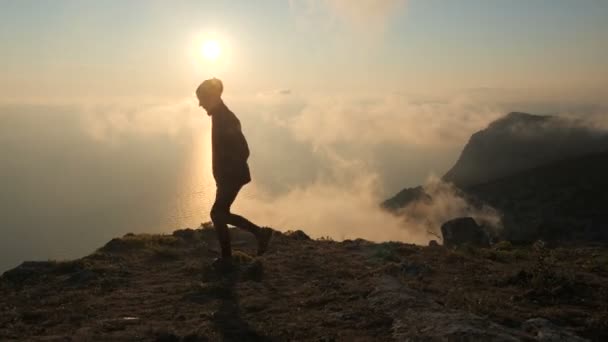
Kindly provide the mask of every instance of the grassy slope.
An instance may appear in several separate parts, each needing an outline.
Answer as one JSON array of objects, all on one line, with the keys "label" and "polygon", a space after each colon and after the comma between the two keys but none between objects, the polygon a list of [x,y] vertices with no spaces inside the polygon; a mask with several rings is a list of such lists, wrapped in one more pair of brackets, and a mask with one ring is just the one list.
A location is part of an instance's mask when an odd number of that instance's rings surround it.
[{"label": "grassy slope", "polygon": [[[341,242],[299,239],[295,236],[276,233],[269,253],[244,267],[232,277],[219,278],[205,266],[218,254],[212,229],[202,229],[181,236],[135,235],[113,240],[95,253],[79,260],[30,264],[5,273],[0,280],[0,340],[73,337],[78,340],[145,340],[156,339],[169,341],[240,340],[344,340],[351,341],[421,339],[462,336],[484,340],[505,334],[525,340],[532,337],[520,325],[529,318],[543,317],[582,336],[597,340],[608,339],[608,249],[600,247],[573,248],[513,247],[504,242],[493,249],[448,250],[440,247],[423,247],[397,243],[376,244],[360,240]],[[253,242],[248,236],[233,230],[235,249],[253,254]]]}]

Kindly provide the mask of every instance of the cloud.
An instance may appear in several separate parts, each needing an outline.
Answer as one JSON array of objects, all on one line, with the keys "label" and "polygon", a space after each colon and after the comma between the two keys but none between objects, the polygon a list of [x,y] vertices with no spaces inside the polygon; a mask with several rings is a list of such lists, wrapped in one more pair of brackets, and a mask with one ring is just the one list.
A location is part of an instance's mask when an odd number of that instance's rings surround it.
[{"label": "cloud", "polygon": [[[355,147],[380,144],[386,140],[384,128],[376,128],[364,119],[366,112],[385,121],[402,102],[389,98],[318,98],[313,96],[284,99],[281,91],[273,91],[239,102],[234,109],[240,117],[253,152],[252,163],[254,182],[246,188],[233,208],[259,223],[282,229],[304,229],[314,237],[329,236],[336,239],[363,238],[377,241],[396,240],[425,244],[432,236],[427,232],[428,227],[418,222],[408,222],[385,211],[379,205],[384,199],[382,175],[361,155],[345,155],[338,146],[343,142],[355,143]],[[185,101],[173,105],[121,106],[93,106],[87,109],[83,123],[85,131],[96,143],[119,147],[135,137],[139,139],[167,139],[174,145],[185,139],[187,145],[195,133],[207,137],[209,126],[199,121],[206,119],[197,108]],[[342,118],[356,107],[360,118],[351,122],[352,135],[347,135],[323,120],[317,123],[326,131],[319,141],[312,141],[304,134],[297,135],[304,119],[318,121],[320,117],[310,115],[314,112],[335,118]],[[193,182],[187,192],[205,192],[205,204],[185,204],[190,207],[199,209],[200,221],[207,220],[212,190],[208,185]],[[270,191],[276,182],[297,171],[288,169],[294,165],[303,172],[305,179],[287,179],[281,191]],[[286,162],[297,151],[310,154],[297,156],[305,164]],[[259,164],[259,157],[266,155],[279,166]],[[388,140],[401,144],[409,143],[411,137],[393,137]],[[212,178],[209,169],[192,166],[202,172],[208,172],[199,181]],[[264,148],[258,148],[264,140],[270,138],[272,142]],[[366,129],[371,130],[360,139],[356,137]],[[253,108],[250,112],[240,113],[241,108]],[[284,138],[277,139],[277,132],[285,132]],[[417,103],[413,106],[426,106],[426,103]],[[335,137],[328,134],[333,130]],[[335,106],[325,105],[335,102]]]},{"label": "cloud", "polygon": [[256,94],[258,98],[263,99],[273,98],[274,97],[284,95],[282,96],[291,95],[292,92],[291,89],[285,88],[287,89],[279,89],[264,91],[259,92]]},{"label": "cloud", "polygon": [[244,214],[259,224],[271,226],[280,229],[301,229],[314,237],[329,237],[340,240],[362,238],[374,241],[384,241],[395,240],[423,244],[432,237],[418,225],[408,225],[399,217],[393,215],[382,209],[379,205],[382,197],[378,191],[380,181],[377,175],[365,169],[360,163],[336,159],[332,175],[318,178],[314,183],[304,186],[296,186],[284,194],[268,196],[263,190],[254,186],[245,190],[241,199],[234,205],[234,211]]},{"label": "cloud", "polygon": [[474,132],[505,113],[498,108],[469,101],[465,98],[457,98],[444,102],[420,102],[398,94],[385,95],[387,96],[345,97],[322,97],[310,101],[301,112],[285,121],[285,125],[291,130],[297,139],[311,142],[316,149],[327,148],[341,144],[370,145],[388,143],[426,147],[462,144]]},{"label": "cloud", "polygon": [[170,104],[154,104],[134,105],[130,104],[110,105],[89,104],[79,108],[82,112],[81,122],[86,133],[95,141],[117,144],[123,139],[137,137],[152,137],[165,136],[173,140],[191,136],[195,130],[200,128],[204,112],[192,101],[181,101]]},{"label": "cloud", "polygon": [[320,29],[323,31],[340,31],[345,28],[349,30],[357,30],[359,34],[367,35],[372,34],[383,33],[386,26],[394,15],[399,11],[406,7],[407,0],[360,0],[356,1],[342,0],[290,0],[290,7],[298,23],[305,28],[311,28]]},{"label": "cloud", "polygon": [[561,117],[562,116],[569,119],[572,125],[577,126],[581,126],[591,128],[595,130],[603,133],[608,132],[608,107],[600,106],[590,106],[582,110],[567,110],[561,113]]},{"label": "cloud", "polygon": [[[387,183],[393,184],[388,188],[393,194],[401,189],[408,180],[412,169],[428,154],[430,159],[446,158],[440,151],[452,151],[445,168],[437,171],[444,173],[473,133],[486,127],[491,122],[509,112],[509,104],[497,104],[461,95],[440,100],[426,101],[400,94],[371,96],[311,96],[291,98],[302,105],[292,110],[284,113],[285,102],[278,101],[275,108],[266,101],[264,118],[272,130],[288,130],[292,145],[298,143],[310,146],[310,153],[319,159],[308,167],[311,177],[308,182],[291,184],[283,193],[268,195],[259,186],[246,190],[245,198],[236,206],[246,215],[250,214],[260,223],[285,228],[303,228],[315,236],[328,235],[338,239],[356,236],[377,240],[389,239],[425,243],[439,232],[442,223],[455,217],[472,216],[480,223],[497,230],[501,228],[500,213],[491,207],[472,205],[451,186],[431,176],[425,181],[425,189],[434,199],[430,202],[419,202],[402,209],[399,219],[379,209],[378,204],[388,196],[382,191]],[[382,163],[374,163],[374,158],[383,159],[398,158],[397,166],[401,171],[388,178]],[[572,107],[573,114],[560,113],[565,116],[601,118],[599,114],[590,116],[586,111]],[[383,151],[388,146],[393,146],[402,153],[388,154]],[[285,151],[293,151],[288,144],[277,144]],[[272,152],[273,158],[281,158],[281,152]],[[427,166],[425,176],[430,174]],[[275,172],[271,178],[278,178]]]},{"label": "cloud", "polygon": [[[228,104],[240,118],[252,152],[250,163],[253,179],[236,201],[234,209],[257,223],[283,229],[304,229],[314,236],[330,236],[336,239],[360,237],[378,241],[395,240],[423,243],[432,238],[444,221],[455,216],[468,215],[495,224],[499,215],[490,209],[471,206],[447,185],[431,180],[425,185],[435,201],[405,208],[400,218],[380,209],[380,203],[404,187],[422,184],[431,172],[443,174],[453,163],[470,135],[509,111],[538,108],[541,113],[555,108],[534,104],[534,98],[514,99],[515,103],[502,103],[464,94],[432,100],[400,94],[330,95],[307,94],[294,90],[288,95],[275,91],[227,99]],[[209,210],[213,200],[214,186],[209,163],[209,119],[193,99],[169,103],[60,106],[0,106],[0,154],[5,165],[0,169],[4,197],[0,198],[4,229],[13,238],[0,247],[20,246],[2,257],[12,264],[26,257],[46,258],[56,256],[54,248],[72,252],[67,257],[82,255],[117,235],[129,232],[167,232],[209,220]],[[573,105],[561,108],[560,115],[577,118],[597,127],[606,127],[606,112],[600,107]],[[74,243],[73,236],[81,236],[86,231],[87,242]]]},{"label": "cloud", "polygon": [[[433,194],[434,202],[409,207],[396,216],[381,209],[379,204],[387,197],[385,185],[390,182],[390,193],[397,192],[410,176],[408,172],[428,154],[440,160],[438,151],[455,148],[458,152],[472,134],[505,112],[482,103],[475,103],[464,97],[435,101],[426,101],[399,94],[355,96],[320,96],[299,94],[288,99],[300,105],[291,107],[277,94],[269,94],[262,99],[264,114],[256,117],[266,123],[264,131],[280,131],[287,134],[288,140],[275,145],[277,150],[256,152],[257,139],[252,140],[254,183],[248,186],[235,205],[235,210],[263,225],[268,225],[283,229],[303,229],[313,236],[330,236],[336,239],[359,237],[377,241],[396,240],[425,244],[437,234],[442,223],[457,216],[471,216],[499,227],[499,215],[490,208],[475,208],[457,195],[453,188],[432,177],[427,183],[428,191]],[[275,182],[289,167],[280,162],[270,167],[275,173],[266,174],[267,166],[261,173],[256,163],[259,153],[269,154],[274,161],[293,156],[296,146],[305,146],[315,162],[304,166],[309,176],[305,182],[293,182],[280,193],[268,193],[260,182],[260,178],[271,177]],[[403,172],[396,172],[392,181],[388,179],[383,163],[377,160],[398,158]],[[244,128],[248,129],[248,122],[252,114],[243,115]],[[390,145],[397,151],[394,155],[384,151]],[[248,108],[256,108],[256,103],[239,104]],[[310,158],[300,154],[294,160]],[[423,176],[428,176],[427,168]]]},{"label": "cloud", "polygon": [[418,231],[425,231],[437,236],[441,236],[440,228],[443,223],[451,219],[461,217],[473,217],[477,223],[484,226],[492,231],[497,232],[502,229],[502,218],[500,212],[490,206],[484,205],[474,205],[467,201],[452,184],[441,181],[441,179],[435,176],[430,176],[423,187],[426,194],[430,195],[430,200],[421,200],[413,202],[401,209],[398,213],[404,219],[406,227],[414,227]]},{"label": "cloud", "polygon": [[241,198],[234,207],[235,211],[249,217],[259,224],[272,226],[281,229],[302,229],[315,238],[328,236],[338,240],[360,238],[376,241],[402,241],[419,244],[425,244],[441,235],[440,228],[443,223],[457,217],[472,217],[479,223],[495,233],[502,229],[501,214],[492,207],[485,205],[473,205],[462,196],[453,185],[443,182],[438,178],[431,175],[424,186],[424,190],[432,199],[428,201],[422,200],[411,203],[402,209],[395,215],[381,208],[379,203],[384,199],[379,191],[381,182],[378,175],[368,170],[359,162],[336,160],[332,176],[319,178],[312,184],[296,187],[281,195],[266,195],[263,190],[254,186],[244,191]]}]

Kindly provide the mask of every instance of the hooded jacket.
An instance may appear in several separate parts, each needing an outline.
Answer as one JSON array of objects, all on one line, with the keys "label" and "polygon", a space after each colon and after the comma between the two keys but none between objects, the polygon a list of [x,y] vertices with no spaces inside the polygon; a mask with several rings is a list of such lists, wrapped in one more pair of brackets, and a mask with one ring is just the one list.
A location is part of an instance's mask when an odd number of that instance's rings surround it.
[{"label": "hooded jacket", "polygon": [[247,142],[242,132],[240,121],[233,112],[228,109],[226,105],[222,102],[211,112],[212,124],[212,165],[214,178],[218,186],[241,186],[250,182],[251,178],[247,160],[250,153]]}]

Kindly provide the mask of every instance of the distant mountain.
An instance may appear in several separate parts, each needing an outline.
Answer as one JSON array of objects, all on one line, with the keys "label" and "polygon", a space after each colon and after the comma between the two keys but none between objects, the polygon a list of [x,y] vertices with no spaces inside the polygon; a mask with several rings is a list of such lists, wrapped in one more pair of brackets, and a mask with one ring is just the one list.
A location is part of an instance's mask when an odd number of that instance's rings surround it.
[{"label": "distant mountain", "polygon": [[504,177],[517,172],[575,156],[602,151],[608,149],[608,133],[584,126],[581,122],[548,115],[534,115],[525,113],[513,112],[493,122],[485,129],[473,134],[455,165],[442,177],[444,181],[450,182],[463,189],[473,185],[483,183]]},{"label": "distant mountain", "polygon": [[[564,239],[577,238],[588,240],[599,239],[608,239],[607,217],[604,213],[608,207],[608,189],[606,177],[608,173],[608,133],[585,125],[579,121],[552,116],[513,112],[493,122],[485,129],[473,134],[455,165],[444,175],[443,180],[455,184],[458,188],[456,196],[465,198],[474,205],[488,204],[497,209],[504,215],[504,237],[513,240],[547,239],[556,238]],[[393,213],[415,201],[433,201],[422,187],[404,189],[381,204]]]},{"label": "distant mountain", "polygon": [[388,199],[382,203],[382,207],[391,211],[397,211],[408,203],[421,200],[424,201],[432,201],[431,195],[427,194],[422,186],[420,186],[413,188],[406,188],[402,190],[394,196]]}]

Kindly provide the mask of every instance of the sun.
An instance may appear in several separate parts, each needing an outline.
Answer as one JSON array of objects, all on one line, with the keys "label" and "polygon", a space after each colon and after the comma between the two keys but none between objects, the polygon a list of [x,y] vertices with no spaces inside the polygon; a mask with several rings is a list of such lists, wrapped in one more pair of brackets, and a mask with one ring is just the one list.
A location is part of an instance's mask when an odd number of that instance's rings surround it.
[{"label": "sun", "polygon": [[202,56],[206,59],[210,61],[214,61],[218,59],[220,57],[221,53],[221,47],[219,43],[215,40],[208,40],[203,43],[201,50]]}]

